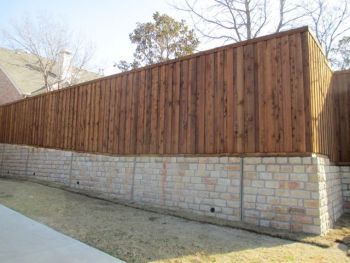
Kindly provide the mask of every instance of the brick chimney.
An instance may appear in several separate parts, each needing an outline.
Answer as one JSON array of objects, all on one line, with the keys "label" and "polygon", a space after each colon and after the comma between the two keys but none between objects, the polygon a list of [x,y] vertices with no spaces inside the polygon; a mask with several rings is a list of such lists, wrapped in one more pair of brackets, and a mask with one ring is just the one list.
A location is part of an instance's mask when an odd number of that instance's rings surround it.
[{"label": "brick chimney", "polygon": [[72,56],[70,52],[66,50],[61,50],[58,57],[58,76],[60,81],[69,83],[71,82],[72,74]]}]

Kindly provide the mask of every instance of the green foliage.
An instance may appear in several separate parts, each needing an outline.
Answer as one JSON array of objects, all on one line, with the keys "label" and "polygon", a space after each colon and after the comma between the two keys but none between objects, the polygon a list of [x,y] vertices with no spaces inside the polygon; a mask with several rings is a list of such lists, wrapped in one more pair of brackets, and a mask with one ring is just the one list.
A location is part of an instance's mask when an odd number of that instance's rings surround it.
[{"label": "green foliage", "polygon": [[339,69],[349,69],[350,67],[350,37],[348,36],[346,36],[339,40],[338,44],[336,48],[332,50],[336,55],[335,59],[332,61],[334,66]]},{"label": "green foliage", "polygon": [[137,45],[134,54],[134,60],[131,64],[121,60],[118,64],[118,68],[123,71],[142,66],[165,61],[187,55],[192,54],[198,46],[199,42],[193,30],[190,30],[183,20],[177,21],[168,15],[157,12],[153,14],[153,21],[145,23],[138,23],[136,28],[129,36],[132,43]]}]

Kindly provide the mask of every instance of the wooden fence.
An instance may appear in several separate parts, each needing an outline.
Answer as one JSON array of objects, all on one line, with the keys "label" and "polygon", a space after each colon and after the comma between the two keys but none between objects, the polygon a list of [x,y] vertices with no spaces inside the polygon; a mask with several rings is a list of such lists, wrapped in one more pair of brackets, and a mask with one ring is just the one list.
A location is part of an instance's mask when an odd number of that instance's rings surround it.
[{"label": "wooden fence", "polygon": [[338,156],[337,157],[338,162],[349,165],[350,163],[350,71],[343,71],[335,72],[333,76],[333,87],[335,95],[335,106],[336,114],[337,118],[335,119],[336,123],[336,143]]},{"label": "wooden fence", "polygon": [[333,72],[323,52],[318,43],[313,36],[309,33],[309,54],[310,72],[309,76],[310,80],[310,95],[311,93],[310,108],[311,116],[312,152],[324,154],[330,157],[332,160],[337,161],[339,157],[337,148],[338,146],[336,142],[336,122],[337,114],[336,116],[335,91],[336,87],[332,85],[332,80]]},{"label": "wooden fence", "polygon": [[332,155],[335,150],[330,147],[317,146],[328,136],[323,135],[324,121],[314,120],[322,107],[317,108],[314,97],[318,96],[319,91],[316,87],[316,80],[321,82],[329,80],[330,69],[324,80],[322,78],[323,71],[318,72],[315,59],[324,60],[317,46],[312,47],[313,38],[305,27],[219,48],[160,64],[83,83],[73,87],[37,96],[0,107],[0,142],[31,145],[80,151],[115,154],[251,154],[298,154],[316,152]]}]

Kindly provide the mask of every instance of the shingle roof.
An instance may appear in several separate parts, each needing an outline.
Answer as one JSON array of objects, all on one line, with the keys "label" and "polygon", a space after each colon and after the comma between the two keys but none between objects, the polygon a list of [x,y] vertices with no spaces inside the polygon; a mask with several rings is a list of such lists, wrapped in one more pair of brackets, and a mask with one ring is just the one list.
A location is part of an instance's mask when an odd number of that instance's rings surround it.
[{"label": "shingle roof", "polygon": [[[4,48],[0,47],[0,67],[17,88],[22,94],[30,96],[45,92],[44,86],[44,82],[41,74],[36,66],[37,60],[34,55],[21,51],[17,51]],[[78,83],[87,81],[101,77],[101,76],[95,73],[84,70],[79,73],[79,78]],[[53,75],[51,80],[54,80],[55,76]]]}]

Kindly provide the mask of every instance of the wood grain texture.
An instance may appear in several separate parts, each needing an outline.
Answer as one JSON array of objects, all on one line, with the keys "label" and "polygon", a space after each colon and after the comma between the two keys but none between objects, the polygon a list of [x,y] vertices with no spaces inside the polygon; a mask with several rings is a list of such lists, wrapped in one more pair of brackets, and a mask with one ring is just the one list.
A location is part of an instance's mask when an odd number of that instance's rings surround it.
[{"label": "wood grain texture", "polygon": [[115,154],[238,154],[254,153],[269,154],[321,153],[330,156],[332,160],[350,161],[350,151],[339,142],[339,137],[346,142],[350,140],[349,107],[339,109],[339,105],[349,105],[349,81],[348,74],[333,74],[319,46],[306,28],[302,28],[272,35],[203,52],[194,55],[91,81],[67,88],[8,104],[0,107],[0,142],[22,144],[98,153]]}]

